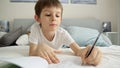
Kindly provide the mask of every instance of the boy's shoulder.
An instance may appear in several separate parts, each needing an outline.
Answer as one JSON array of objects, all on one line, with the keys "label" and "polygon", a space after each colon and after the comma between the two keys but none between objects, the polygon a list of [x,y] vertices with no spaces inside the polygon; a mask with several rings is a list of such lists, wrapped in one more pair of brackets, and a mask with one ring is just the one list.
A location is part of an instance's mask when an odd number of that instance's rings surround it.
[{"label": "boy's shoulder", "polygon": [[66,31],[64,28],[60,27],[57,29],[60,31]]},{"label": "boy's shoulder", "polygon": [[39,23],[35,22],[32,26],[32,27],[37,26],[39,26]]},{"label": "boy's shoulder", "polygon": [[60,27],[59,26],[58,31],[59,33],[63,33],[67,32],[64,28]]},{"label": "boy's shoulder", "polygon": [[35,22],[31,27],[33,29],[38,28],[39,27],[39,23]]}]

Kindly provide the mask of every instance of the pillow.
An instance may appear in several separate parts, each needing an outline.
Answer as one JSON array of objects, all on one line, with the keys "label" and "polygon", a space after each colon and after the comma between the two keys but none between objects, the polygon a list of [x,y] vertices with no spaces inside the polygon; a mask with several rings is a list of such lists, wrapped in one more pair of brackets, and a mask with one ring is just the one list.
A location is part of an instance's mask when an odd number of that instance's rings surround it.
[{"label": "pillow", "polygon": [[8,33],[6,32],[0,32],[0,38],[6,34]]},{"label": "pillow", "polygon": [[22,28],[21,27],[17,29],[16,30],[6,34],[0,38],[0,45],[3,46],[1,45],[5,46],[9,46],[15,42],[18,37],[22,34]]},{"label": "pillow", "polygon": [[29,43],[28,39],[28,35],[26,34],[21,35],[17,40],[16,43],[18,45],[28,45]]},{"label": "pillow", "polygon": [[112,45],[112,41],[103,33],[101,34],[105,41],[109,43],[111,45]]},{"label": "pillow", "polygon": [[[68,26],[70,27],[66,27],[66,29],[70,34],[75,41],[81,46],[85,46],[91,44],[92,46],[94,42],[99,33],[98,30],[93,29],[89,28],[82,27],[72,26]],[[96,44],[96,46],[109,46],[112,45],[108,42],[106,42],[102,36],[103,35],[101,35]]]},{"label": "pillow", "polygon": [[9,21],[5,20],[0,20],[0,31],[5,32],[9,32]]}]

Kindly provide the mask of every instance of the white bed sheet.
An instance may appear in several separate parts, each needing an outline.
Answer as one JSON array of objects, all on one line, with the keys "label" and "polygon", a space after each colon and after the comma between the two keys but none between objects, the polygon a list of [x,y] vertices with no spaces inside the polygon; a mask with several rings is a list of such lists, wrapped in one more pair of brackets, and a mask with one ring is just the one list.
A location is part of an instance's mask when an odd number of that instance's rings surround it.
[{"label": "white bed sheet", "polygon": [[[56,64],[50,64],[48,68],[120,68],[120,46],[113,45],[109,47],[100,47],[100,48],[103,53],[103,57],[101,63],[97,66],[85,66],[81,65],[81,58],[74,55],[71,49],[67,48],[68,49],[61,49],[63,50],[62,54],[59,54],[57,55],[60,60],[60,63]],[[29,50],[29,46],[12,46],[10,47],[1,47],[0,50],[0,59],[6,59],[6,58],[8,59],[20,57],[28,56]]]}]

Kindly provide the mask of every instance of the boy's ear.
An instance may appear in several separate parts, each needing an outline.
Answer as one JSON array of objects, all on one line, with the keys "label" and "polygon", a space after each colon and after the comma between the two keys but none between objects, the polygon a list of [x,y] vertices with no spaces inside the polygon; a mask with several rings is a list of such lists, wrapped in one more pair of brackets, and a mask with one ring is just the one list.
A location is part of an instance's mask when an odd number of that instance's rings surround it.
[{"label": "boy's ear", "polygon": [[34,15],[34,19],[38,22],[40,21],[39,17],[36,15]]}]

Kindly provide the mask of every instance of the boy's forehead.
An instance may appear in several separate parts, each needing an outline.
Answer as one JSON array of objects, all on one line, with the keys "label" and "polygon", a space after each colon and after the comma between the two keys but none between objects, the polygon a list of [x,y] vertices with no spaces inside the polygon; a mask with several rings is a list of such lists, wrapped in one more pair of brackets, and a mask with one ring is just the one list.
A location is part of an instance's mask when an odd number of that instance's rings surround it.
[{"label": "boy's forehead", "polygon": [[62,11],[62,9],[58,7],[47,7],[43,8],[43,11],[48,11],[53,10]]}]

